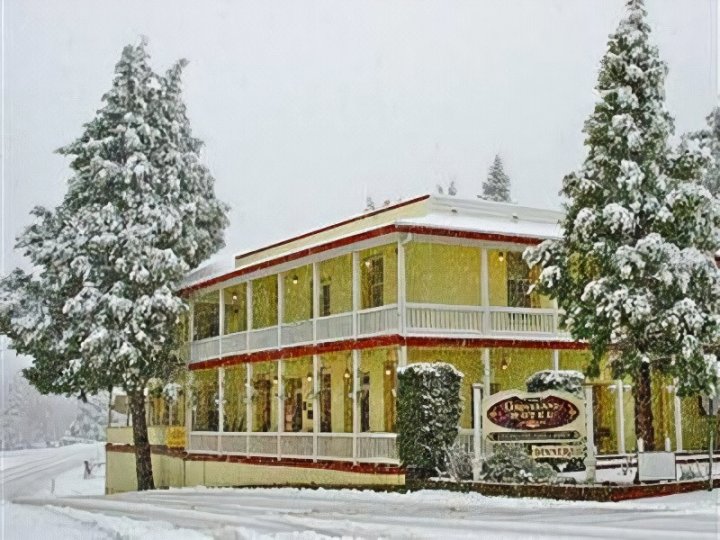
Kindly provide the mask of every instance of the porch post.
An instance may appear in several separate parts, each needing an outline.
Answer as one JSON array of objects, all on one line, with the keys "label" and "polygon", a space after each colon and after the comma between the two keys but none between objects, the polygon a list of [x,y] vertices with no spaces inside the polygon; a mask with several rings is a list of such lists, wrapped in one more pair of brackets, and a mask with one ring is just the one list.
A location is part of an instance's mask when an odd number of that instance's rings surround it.
[{"label": "porch post", "polygon": [[[488,253],[487,248],[480,248],[480,259],[481,265],[480,274],[480,287],[481,305],[483,309],[481,313],[482,323],[482,333],[486,335],[490,333],[489,314],[488,310],[489,304],[489,282],[488,259]],[[485,390],[487,393],[487,388]]]},{"label": "porch post", "polygon": [[359,328],[358,327],[358,312],[360,304],[360,298],[359,281],[360,277],[359,272],[359,251],[352,251],[352,315],[353,337],[357,337]]},{"label": "porch post", "polygon": [[281,332],[284,315],[284,273],[278,273],[277,276],[277,347],[281,349],[282,343],[282,337]]},{"label": "porch post", "polygon": [[398,311],[399,316],[398,321],[398,330],[401,335],[405,335],[406,331],[406,273],[405,249],[404,244],[401,240],[397,240],[397,289]]},{"label": "porch post", "polygon": [[312,262],[312,312],[313,316],[312,327],[312,336],[313,342],[317,342],[317,320],[320,314],[319,305],[319,294],[321,289],[319,265],[317,262]]},{"label": "porch post", "polygon": [[[191,344],[194,340],[194,302],[191,298],[189,301],[188,325],[188,340]],[[192,358],[192,352],[191,354],[191,360]]]},{"label": "porch post", "polygon": [[615,381],[616,389],[616,420],[617,442],[617,450],[619,454],[626,454],[625,426],[624,407],[624,384],[622,380]]},{"label": "porch post", "polygon": [[252,432],[253,412],[252,404],[254,391],[252,384],[252,377],[253,367],[251,363],[247,363],[246,366],[246,455],[249,455],[250,451],[250,433]]},{"label": "porch post", "polygon": [[218,428],[217,449],[218,453],[222,453],[222,434],[224,430],[224,367],[223,366],[218,369]]},{"label": "porch post", "polygon": [[353,425],[352,452],[353,462],[357,464],[357,437],[359,430],[358,392],[359,390],[358,378],[359,364],[359,359],[360,351],[354,348],[352,351],[353,375],[353,381],[352,385],[353,389],[352,401],[353,405]]},{"label": "porch post", "polygon": [[222,359],[223,353],[223,337],[225,333],[225,310],[224,293],[224,289],[218,289],[219,295],[219,309],[218,314],[219,318],[218,323],[218,357]]},{"label": "porch post", "polygon": [[284,393],[283,370],[283,360],[281,359],[277,361],[277,383],[276,387],[277,395],[277,459],[281,460],[281,435],[284,431]]},{"label": "porch post", "polygon": [[591,483],[595,482],[596,464],[594,433],[593,404],[593,390],[592,385],[586,385],[584,388],[586,415],[585,413],[586,423],[587,454],[584,462],[586,469],[586,480]]},{"label": "porch post", "polygon": [[251,343],[250,340],[250,335],[253,325],[253,291],[252,280],[248,280],[246,284],[246,350],[250,350]]},{"label": "porch post", "polygon": [[190,445],[191,441],[191,433],[193,426],[193,412],[192,408],[193,394],[192,387],[193,373],[190,371],[190,380],[186,387],[185,394],[185,428],[186,434],[185,449],[188,451],[192,450]]},{"label": "porch post", "polygon": [[318,394],[319,386],[318,382],[319,362],[319,355],[313,354],[312,359],[313,363],[312,368],[313,377],[312,386],[313,426],[313,461],[316,462],[318,457],[318,439],[319,427],[320,427],[318,415],[320,415]]},{"label": "porch post", "polygon": [[482,466],[482,461],[484,457],[482,426],[482,419],[481,415],[482,407],[483,389],[481,384],[477,383],[473,383],[472,387],[473,397],[473,451],[474,456],[473,465],[473,480],[478,481]]},{"label": "porch post", "polygon": [[491,380],[490,350],[487,348],[483,348],[482,352],[483,358],[483,394],[488,398],[491,394],[490,388]]},{"label": "porch post", "polygon": [[559,350],[555,349],[553,349],[552,354],[552,369],[555,371],[559,371]]},{"label": "porch post", "polygon": [[674,423],[676,443],[676,452],[680,452],[683,451],[682,417],[682,405],[680,397],[677,394],[677,379],[674,383],[675,388],[674,391]]},{"label": "porch post", "polygon": [[402,345],[398,347],[398,366],[396,367],[405,367],[407,364],[407,347],[406,345]]}]

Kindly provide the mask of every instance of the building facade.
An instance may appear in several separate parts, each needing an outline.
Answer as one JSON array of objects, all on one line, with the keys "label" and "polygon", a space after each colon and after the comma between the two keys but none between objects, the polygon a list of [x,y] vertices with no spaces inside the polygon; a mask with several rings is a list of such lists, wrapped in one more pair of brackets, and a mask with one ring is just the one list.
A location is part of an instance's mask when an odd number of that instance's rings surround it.
[{"label": "building facade", "polygon": [[[464,373],[459,441],[472,451],[473,383],[482,383],[485,396],[508,389],[524,389],[527,376],[544,369],[584,370],[590,354],[584,344],[572,341],[561,326],[555,302],[529,289],[535,277],[522,260],[523,250],[560,233],[561,213],[509,204],[426,195],[235,257],[233,267],[213,275],[190,275],[184,289],[191,310],[182,330],[188,341],[187,356],[188,378],[174,401],[150,394],[150,421],[158,426],[153,434],[156,481],[159,485],[396,484],[405,481],[395,446],[395,400],[397,368],[414,362],[441,361],[450,363]],[[632,387],[629,381],[613,380],[608,369],[592,381],[594,438],[600,457],[623,455],[635,450]],[[703,448],[707,437],[699,401],[677,398],[671,381],[656,377],[653,384],[656,439],[675,452]],[[108,436],[108,492],[134,488],[128,428],[110,428]]]}]

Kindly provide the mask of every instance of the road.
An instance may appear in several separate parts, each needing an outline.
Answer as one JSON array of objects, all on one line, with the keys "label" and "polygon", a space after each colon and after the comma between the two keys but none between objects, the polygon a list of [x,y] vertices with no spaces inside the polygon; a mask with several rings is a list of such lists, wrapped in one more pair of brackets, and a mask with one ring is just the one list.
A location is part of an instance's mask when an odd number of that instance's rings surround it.
[{"label": "road", "polygon": [[0,501],[4,500],[11,501],[20,496],[31,495],[41,492],[50,490],[52,479],[68,470],[81,467],[85,460],[95,460],[98,456],[103,459],[103,455],[97,453],[102,450],[95,443],[86,445],[73,445],[56,448],[40,449],[0,452]]},{"label": "road", "polygon": [[322,535],[368,538],[554,538],[672,539],[685,538],[717,540],[719,534],[717,493],[700,492],[645,501],[632,501],[624,503],[574,503],[539,500],[506,499],[437,491],[405,494],[345,491],[278,489],[185,489],[153,492],[120,494],[107,497],[42,499],[23,501],[38,505],[51,504],[112,517],[165,522],[178,529],[199,531],[213,538],[235,538],[239,530],[241,537],[286,535],[290,537],[309,531]]}]

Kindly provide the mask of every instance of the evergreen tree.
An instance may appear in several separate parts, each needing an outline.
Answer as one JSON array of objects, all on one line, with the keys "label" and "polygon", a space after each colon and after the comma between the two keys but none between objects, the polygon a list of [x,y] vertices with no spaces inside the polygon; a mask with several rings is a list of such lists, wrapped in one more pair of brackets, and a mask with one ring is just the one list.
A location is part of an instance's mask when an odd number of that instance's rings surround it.
[{"label": "evergreen tree", "polygon": [[607,355],[615,378],[630,376],[634,379],[636,437],[644,439],[646,450],[655,447],[651,403],[651,370],[677,378],[679,395],[713,394],[718,374],[718,363],[710,348],[719,338],[720,282],[713,256],[720,246],[720,211],[710,192],[696,183],[703,165],[696,155],[686,152],[674,156],[667,145],[674,126],[663,99],[666,69],[650,39],[643,0],[628,0],[627,13],[610,39],[601,65],[597,87],[600,98],[584,126],[588,155],[580,170],[565,177],[561,193],[567,198],[562,240],[547,241],[525,254],[528,264],[541,266],[539,290],[556,298],[565,313],[564,318],[574,339],[588,341],[593,357],[587,373],[598,376],[600,360]]},{"label": "evergreen tree", "polygon": [[704,129],[692,134],[684,140],[684,148],[691,150],[697,150],[705,154],[710,158],[710,162],[702,177],[702,184],[716,197],[720,197],[720,106],[717,106],[707,117],[707,127]]},{"label": "evergreen tree", "polygon": [[223,246],[226,206],[215,198],[213,177],[199,159],[201,142],[193,137],[180,92],[180,77],[185,61],[179,62],[162,77],[151,70],[144,44],[124,47],[111,88],[103,97],[103,105],[78,139],[57,151],[72,158],[68,190],[61,204],[53,210],[37,208],[32,212],[37,220],[20,235],[16,247],[23,250],[35,269],[30,275],[18,269],[0,282],[0,332],[9,336],[16,351],[33,357],[33,365],[23,373],[41,391],[86,396],[116,386],[126,390],[132,415],[138,489],[154,488],[146,423],[144,389],[150,378],[166,379],[181,362],[177,355],[177,323],[187,304],[175,293],[184,275]]},{"label": "evergreen tree", "polygon": [[478,195],[479,198],[490,201],[503,202],[511,202],[510,191],[510,177],[505,173],[502,160],[499,154],[495,156],[493,163],[489,169],[488,176],[482,187],[483,191],[482,195]]},{"label": "evergreen tree", "polygon": [[85,401],[81,401],[78,408],[77,414],[75,419],[68,429],[67,435],[74,438],[97,441],[106,441],[106,429],[108,422],[108,415],[109,399],[108,392],[100,392],[100,393],[88,396]]}]

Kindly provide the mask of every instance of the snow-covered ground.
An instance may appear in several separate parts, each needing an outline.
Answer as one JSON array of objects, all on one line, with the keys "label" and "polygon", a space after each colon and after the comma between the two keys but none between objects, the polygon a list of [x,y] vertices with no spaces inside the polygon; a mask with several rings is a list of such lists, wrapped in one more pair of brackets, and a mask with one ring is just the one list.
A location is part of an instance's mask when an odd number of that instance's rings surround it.
[{"label": "snow-covered ground", "polygon": [[[654,499],[616,503],[574,503],[532,499],[512,499],[439,491],[427,491],[406,494],[304,489],[230,489],[190,488],[103,496],[103,474],[92,480],[82,480],[82,460],[96,457],[94,446],[79,446],[9,454],[2,464],[2,472],[14,492],[21,483],[24,487],[16,503],[5,502],[2,507],[2,540],[35,538],[106,539],[165,538],[175,540],[208,538],[223,539],[257,538],[310,539],[333,537],[380,538],[592,538],[716,539],[720,537],[719,492],[700,492]],[[60,474],[47,467],[48,457],[54,453],[66,471]]]}]

